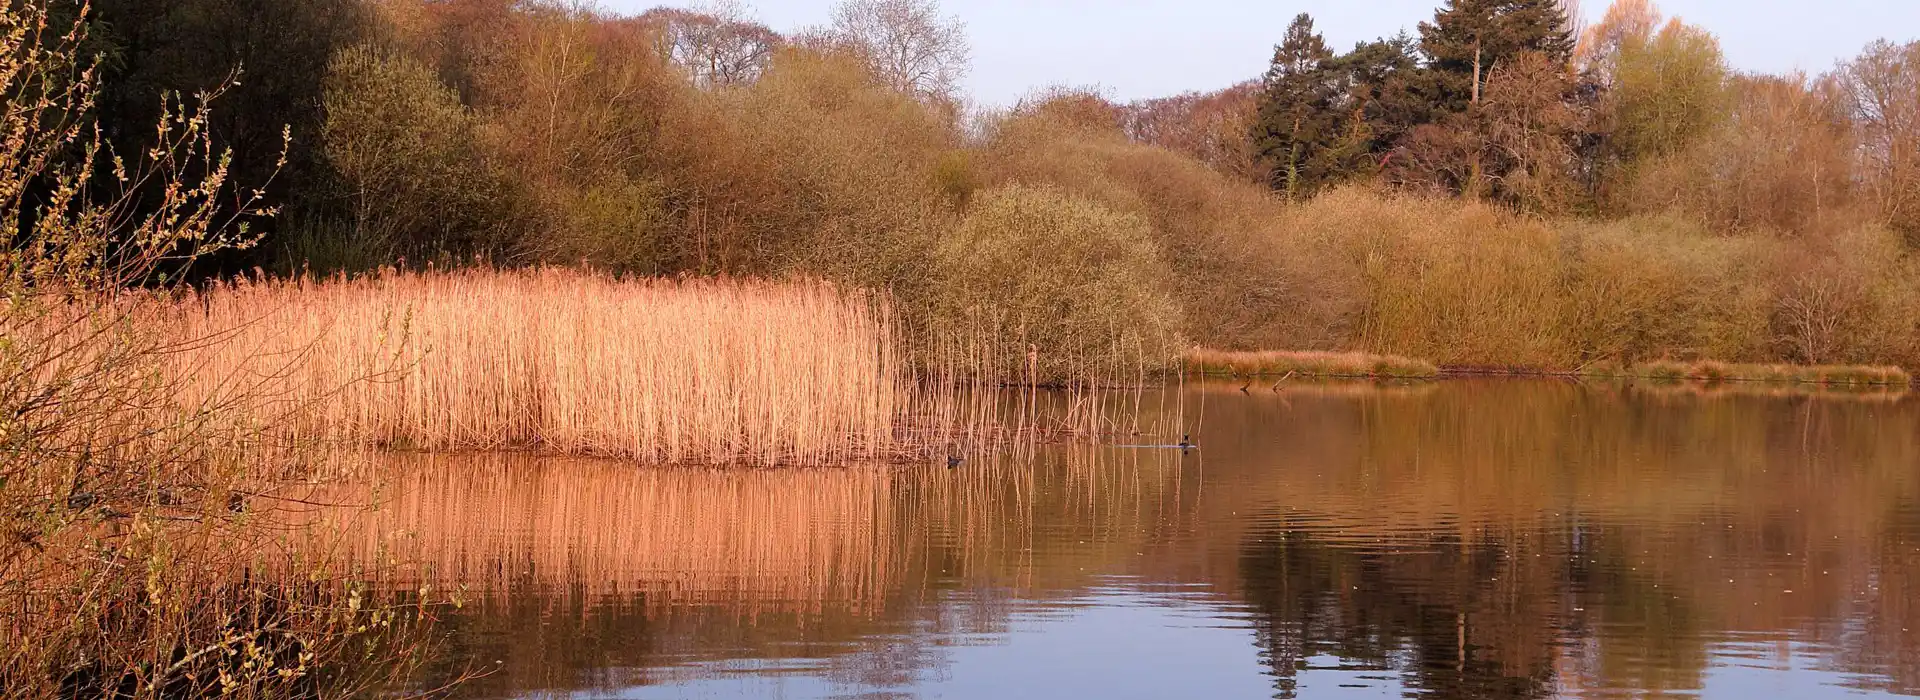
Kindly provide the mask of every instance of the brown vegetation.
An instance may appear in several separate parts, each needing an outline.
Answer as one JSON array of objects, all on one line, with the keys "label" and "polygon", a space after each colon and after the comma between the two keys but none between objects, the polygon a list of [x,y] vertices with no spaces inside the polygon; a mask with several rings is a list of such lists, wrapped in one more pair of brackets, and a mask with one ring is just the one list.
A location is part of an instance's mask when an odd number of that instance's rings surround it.
[{"label": "brown vegetation", "polygon": [[1306,329],[1269,346],[1314,349],[1354,348],[1424,358],[1445,366],[1495,366],[1571,370],[1596,362],[1635,363],[1657,358],[1810,364],[1906,365],[1917,362],[1920,269],[1891,233],[1870,226],[1816,242],[1716,235],[1679,217],[1637,217],[1609,223],[1544,221],[1477,204],[1343,190],[1282,212],[1277,235],[1298,259],[1282,269],[1281,283],[1305,291],[1290,321]]},{"label": "brown vegetation", "polygon": [[[31,2],[1,9],[0,215],[13,227],[0,258],[0,528],[0,687],[28,695],[77,690],[152,696],[211,692],[278,697],[364,687],[383,677],[324,674],[282,661],[374,644],[414,651],[398,608],[367,605],[353,585],[280,586],[232,576],[265,567],[247,513],[285,479],[309,474],[313,447],[347,442],[437,449],[523,447],[678,462],[814,465],[923,454],[999,428],[999,415],[1038,416],[1035,386],[1139,379],[1195,343],[1228,351],[1365,349],[1461,365],[1570,369],[1612,362],[1679,377],[1771,376],[1764,363],[1920,365],[1915,47],[1877,44],[1830,76],[1736,75],[1709,33],[1630,2],[1594,29],[1577,65],[1557,3],[1516,0],[1491,58],[1462,42],[1480,4],[1452,2],[1420,40],[1373,42],[1333,65],[1308,106],[1331,118],[1287,137],[1319,147],[1317,181],[1274,195],[1276,159],[1233,134],[1281,111],[1242,90],[1126,109],[1085,91],[1044,92],[1005,113],[966,118],[953,91],[966,42],[930,1],[862,0],[845,5],[835,26],[788,40],[733,13],[664,12],[628,19],[543,2],[289,1],[272,5],[327,26],[249,85],[301,85],[250,96],[251,111],[216,128],[205,113],[143,90],[169,86],[151,65],[116,74],[115,105],[97,105],[88,29],[119,33],[101,46],[145,58],[167,22],[223,14],[206,1],[176,13],[138,13],[147,3],[116,3],[117,16],[65,25]],[[297,180],[270,191],[234,187],[222,143],[267,143],[283,123],[312,127],[284,138]],[[284,278],[181,287],[210,254],[243,261],[270,219]],[[501,267],[585,264],[609,273],[468,271],[301,278],[299,274],[478,260]],[[1072,397],[1059,423],[1108,430],[1102,398]],[[1897,382],[1899,371],[1821,368],[1801,381]],[[218,45],[283,47],[224,24]],[[1010,408],[978,392],[1010,382],[1030,388]],[[231,662],[248,645],[279,650],[272,663]],[[239,154],[265,180],[272,152]],[[749,494],[732,505],[779,510],[768,494]],[[724,275],[832,282],[715,282]],[[640,281],[627,275],[692,275],[706,281]]]},{"label": "brown vegetation", "polygon": [[[987,449],[1017,437],[1091,435],[1117,428],[1085,421],[1108,397],[1092,388],[1117,384],[1138,386],[1152,322],[1170,323],[1149,294],[1139,309],[1086,311],[1115,314],[1110,323],[1076,327],[1044,322],[1046,304],[1073,290],[1004,290],[1006,303],[954,310],[953,329],[935,329],[933,344],[915,344],[903,331],[889,298],[817,281],[626,278],[559,268],[512,270],[466,268],[448,272],[386,272],[354,278],[242,279],[173,298],[144,298],[132,324],[176,347],[152,367],[172,388],[166,410],[219,405],[224,424],[243,425],[283,443],[437,451],[522,450],[681,465],[815,466],[907,461]],[[1025,257],[1010,251],[1004,259],[955,260],[951,293],[995,288],[994,273],[962,274],[971,265],[1008,265]],[[1077,388],[1072,411],[1045,413],[1033,392],[1001,393],[1006,386]],[[1090,246],[1076,252],[1064,244],[1049,254],[1098,261]],[[1086,227],[1091,242],[1105,233]]]}]

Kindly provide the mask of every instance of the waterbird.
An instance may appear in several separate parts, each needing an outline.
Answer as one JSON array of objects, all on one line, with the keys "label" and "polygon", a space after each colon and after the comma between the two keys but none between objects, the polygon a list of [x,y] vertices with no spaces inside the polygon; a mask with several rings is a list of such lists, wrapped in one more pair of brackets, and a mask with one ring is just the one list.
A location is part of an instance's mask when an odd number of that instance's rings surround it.
[{"label": "waterbird", "polygon": [[956,468],[964,463],[965,459],[959,456],[950,454],[947,458],[947,468],[951,470]]},{"label": "waterbird", "polygon": [[1177,446],[1183,451],[1193,449],[1197,449],[1199,446],[1192,441],[1190,434],[1183,434],[1182,440]]}]

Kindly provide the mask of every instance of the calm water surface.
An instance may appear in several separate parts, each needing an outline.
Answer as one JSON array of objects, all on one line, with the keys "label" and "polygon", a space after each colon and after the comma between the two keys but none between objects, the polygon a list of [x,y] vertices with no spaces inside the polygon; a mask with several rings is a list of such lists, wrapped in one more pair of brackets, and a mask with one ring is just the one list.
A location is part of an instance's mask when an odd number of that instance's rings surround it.
[{"label": "calm water surface", "polygon": [[1148,403],[1153,425],[1190,425],[1202,451],[1068,446],[998,463],[805,471],[697,471],[499,456],[413,458],[395,466],[380,509],[343,526],[362,556],[422,562],[417,576],[468,589],[469,604],[451,614],[445,676],[471,661],[496,671],[461,688],[463,697],[784,698],[1608,698],[1612,697],[1823,698],[1920,695],[1920,402],[1887,396],[1781,395],[1532,382],[1462,382],[1410,387],[1296,386],[1279,393],[1193,388]]}]

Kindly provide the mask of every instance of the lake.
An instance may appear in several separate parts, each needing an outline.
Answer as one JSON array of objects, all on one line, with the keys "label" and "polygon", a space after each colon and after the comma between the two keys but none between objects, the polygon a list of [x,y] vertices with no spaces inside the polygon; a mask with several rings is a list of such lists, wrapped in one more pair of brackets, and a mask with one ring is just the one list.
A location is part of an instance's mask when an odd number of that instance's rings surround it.
[{"label": "lake", "polygon": [[[1138,405],[1149,434],[1100,445],[1055,445],[965,463],[808,470],[696,470],[510,455],[396,457],[374,498],[382,506],[341,522],[348,549],[367,560],[407,562],[405,583],[463,589],[464,606],[447,612],[443,656],[423,684],[475,667],[491,672],[458,688],[458,697],[787,698],[1586,698],[1664,696],[1837,698],[1920,695],[1920,402],[1893,395],[1488,380],[1405,385],[1193,386],[1154,393]],[[1186,429],[1201,448],[1167,449]]]}]

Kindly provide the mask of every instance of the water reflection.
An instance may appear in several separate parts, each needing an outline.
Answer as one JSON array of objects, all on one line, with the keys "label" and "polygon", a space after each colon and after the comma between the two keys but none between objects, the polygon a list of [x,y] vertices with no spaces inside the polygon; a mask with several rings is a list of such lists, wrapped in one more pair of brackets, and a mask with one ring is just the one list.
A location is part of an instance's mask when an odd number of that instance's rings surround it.
[{"label": "water reflection", "polygon": [[472,602],[451,617],[448,664],[498,661],[498,672],[461,690],[470,697],[572,694],[641,697],[998,697],[1113,696],[1489,698],[1919,694],[1920,680],[1920,404],[1899,397],[1680,390],[1538,382],[1466,382],[1406,387],[1186,387],[1175,400],[1146,400],[1147,424],[1193,425],[1200,452],[1077,446],[958,469],[877,467],[811,471],[698,471],[505,456],[421,457],[395,461],[382,491],[340,495],[384,502],[376,513],[338,516],[357,557],[409,566],[415,579],[469,587]]}]

